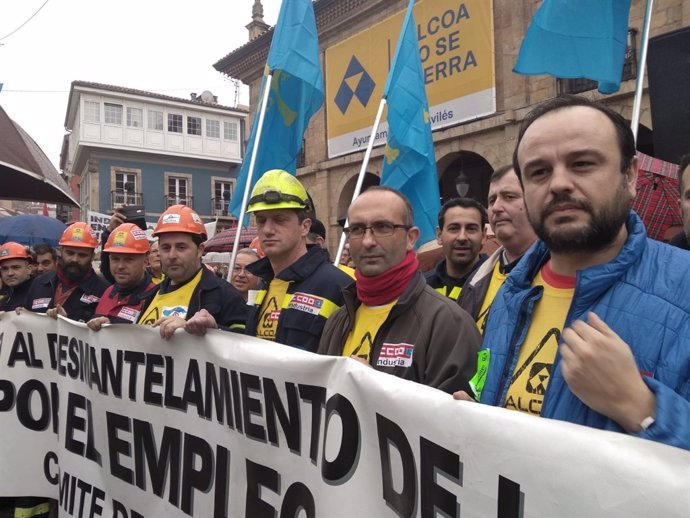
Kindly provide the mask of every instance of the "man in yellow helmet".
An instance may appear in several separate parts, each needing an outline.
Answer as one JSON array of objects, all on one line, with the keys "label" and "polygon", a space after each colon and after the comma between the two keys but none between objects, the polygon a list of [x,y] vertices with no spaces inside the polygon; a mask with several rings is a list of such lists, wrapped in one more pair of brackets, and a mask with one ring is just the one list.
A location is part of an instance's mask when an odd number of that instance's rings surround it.
[{"label": "man in yellow helmet", "polygon": [[264,284],[253,301],[250,296],[250,312],[245,333],[309,351],[315,352],[326,320],[343,302],[341,289],[351,282],[351,278],[331,264],[326,250],[316,245],[307,245],[307,238],[311,225],[309,214],[310,205],[307,192],[297,178],[283,170],[272,170],[265,173],[253,188],[247,211],[255,215],[259,241],[266,257],[249,265],[247,269],[264,280]]}]

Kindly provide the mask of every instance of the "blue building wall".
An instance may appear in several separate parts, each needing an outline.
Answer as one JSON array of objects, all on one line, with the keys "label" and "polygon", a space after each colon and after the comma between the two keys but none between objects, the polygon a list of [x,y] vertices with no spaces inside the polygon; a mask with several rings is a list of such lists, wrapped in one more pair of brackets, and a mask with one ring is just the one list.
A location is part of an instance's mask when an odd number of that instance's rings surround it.
[{"label": "blue building wall", "polygon": [[[111,206],[111,168],[128,168],[141,170],[141,185],[144,205],[147,213],[162,213],[165,209],[165,173],[177,173],[192,176],[192,183],[193,209],[208,221],[212,218],[211,198],[215,195],[212,191],[212,177],[221,178],[236,178],[240,169],[240,165],[230,165],[225,170],[199,167],[182,166],[171,163],[152,164],[126,160],[99,159],[99,206],[104,213],[109,213]],[[156,219],[148,216],[147,220]]]}]

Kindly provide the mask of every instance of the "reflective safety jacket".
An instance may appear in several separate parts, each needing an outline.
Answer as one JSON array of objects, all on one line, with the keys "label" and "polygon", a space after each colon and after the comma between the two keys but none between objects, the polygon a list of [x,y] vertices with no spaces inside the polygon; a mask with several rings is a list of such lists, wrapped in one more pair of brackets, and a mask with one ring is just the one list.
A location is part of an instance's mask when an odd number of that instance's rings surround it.
[{"label": "reflective safety jacket", "polygon": [[[91,269],[89,275],[77,285],[63,306],[69,319],[86,322],[92,318],[103,293],[109,284]],[[35,278],[27,294],[27,309],[37,313],[44,313],[55,306],[54,297],[59,281],[56,271],[49,271]]]},{"label": "reflective safety jacket", "polygon": [[143,278],[133,287],[126,290],[117,284],[113,284],[105,290],[96,308],[94,316],[99,317],[101,316],[109,318],[110,323],[136,323],[143,308],[147,302],[148,295],[156,289],[156,285],[151,280],[150,276],[147,271]]},{"label": "reflective safety jacket", "polygon": [[[316,245],[309,245],[306,253],[291,265],[279,273],[277,278],[289,282],[287,292],[282,302],[276,333],[275,342],[291,346],[312,352],[316,352],[321,334],[328,317],[343,304],[342,288],[352,283],[352,278],[329,262],[327,251]],[[264,279],[253,305],[249,306],[250,311],[247,323],[246,334],[256,336],[259,315],[261,304],[267,292],[267,283],[275,277],[268,257],[247,265],[247,270]]]}]

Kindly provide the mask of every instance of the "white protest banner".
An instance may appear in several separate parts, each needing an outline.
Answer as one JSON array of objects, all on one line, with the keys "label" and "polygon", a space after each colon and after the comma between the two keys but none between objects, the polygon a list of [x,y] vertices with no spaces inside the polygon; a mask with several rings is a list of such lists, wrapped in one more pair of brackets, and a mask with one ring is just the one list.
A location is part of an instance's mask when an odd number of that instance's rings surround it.
[{"label": "white protest banner", "polygon": [[81,324],[27,313],[2,315],[0,325],[0,495],[40,495],[59,499],[59,516],[156,517],[394,517],[398,516],[495,517],[682,517],[690,506],[690,452],[611,432],[604,432],[472,403],[455,401],[447,394],[380,373],[347,358],[322,357],[248,337],[213,330],[203,339],[179,331],[169,342],[161,341],[157,330],[135,325],[108,326],[96,334]]}]

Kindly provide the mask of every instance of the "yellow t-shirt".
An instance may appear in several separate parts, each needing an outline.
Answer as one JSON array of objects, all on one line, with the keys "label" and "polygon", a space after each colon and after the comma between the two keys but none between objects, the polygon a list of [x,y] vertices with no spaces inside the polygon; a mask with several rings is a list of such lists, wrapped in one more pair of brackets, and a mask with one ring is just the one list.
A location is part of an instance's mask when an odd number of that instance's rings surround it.
[{"label": "yellow t-shirt", "polygon": [[367,306],[363,304],[358,307],[356,311],[354,325],[352,330],[348,336],[344,346],[342,355],[348,357],[353,355],[365,359],[368,363],[370,360],[371,349],[378,330],[387,318],[392,308],[398,300],[396,299],[389,303],[381,306]]},{"label": "yellow t-shirt", "polygon": [[515,370],[511,379],[504,406],[509,409],[517,410],[536,415],[540,415],[544,398],[557,352],[563,326],[572,301],[575,285],[575,277],[566,277],[553,273],[550,268],[550,263],[547,263],[534,279],[532,286],[543,286],[544,290],[541,299],[537,302],[525,340],[521,347]]},{"label": "yellow t-shirt", "polygon": [[139,324],[150,325],[157,321],[160,317],[179,316],[185,319],[192,315],[187,315],[190,300],[194,291],[201,279],[202,273],[201,268],[194,277],[185,284],[178,287],[171,291],[164,293],[158,291],[145,313],[141,315],[138,322]]},{"label": "yellow t-shirt", "polygon": [[507,277],[508,273],[502,273],[501,270],[500,260],[496,262],[492,272],[492,276],[486,293],[476,322],[480,332],[483,334],[486,323],[486,318],[496,295],[499,289]]},{"label": "yellow t-shirt", "polygon": [[261,303],[257,325],[256,336],[267,340],[275,340],[280,313],[282,309],[283,299],[285,298],[290,282],[275,278],[269,284],[268,290]]}]

